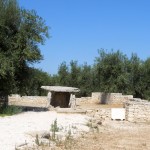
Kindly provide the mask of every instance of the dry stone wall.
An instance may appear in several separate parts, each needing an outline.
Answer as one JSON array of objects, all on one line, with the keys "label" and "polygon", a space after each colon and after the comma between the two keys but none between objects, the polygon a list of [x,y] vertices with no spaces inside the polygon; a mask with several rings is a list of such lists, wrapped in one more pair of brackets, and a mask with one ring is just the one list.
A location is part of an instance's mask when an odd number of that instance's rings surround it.
[{"label": "dry stone wall", "polygon": [[122,95],[122,93],[109,93],[97,92],[93,92],[91,97],[82,97],[78,99],[77,100],[77,101],[85,103],[93,103],[108,104],[123,104],[128,101],[128,100],[133,99],[133,95]]},{"label": "dry stone wall", "polygon": [[93,102],[96,101],[96,102],[100,102],[100,100],[101,92],[92,92],[92,94],[91,98]]},{"label": "dry stone wall", "polygon": [[[150,102],[146,100],[136,99],[131,95],[129,95],[125,96],[120,93],[112,93],[104,95],[101,95],[104,93],[92,93],[92,97],[85,97],[79,98],[77,99],[77,103],[83,103],[83,104],[87,103],[92,104],[90,103],[100,102],[103,100],[105,100],[106,104],[112,104],[120,103],[124,103],[125,109],[125,119],[126,121],[135,122],[150,122]],[[19,95],[13,95],[9,97],[9,104],[12,105],[40,107],[46,107],[48,103],[47,96],[22,96],[22,97]],[[98,108],[92,109],[92,108],[86,110],[86,114],[91,117],[97,120],[110,120],[111,118],[111,108]],[[0,101],[3,102],[8,103],[8,99],[4,97],[0,97],[1,98]],[[109,103],[109,99],[112,102],[110,103]]]},{"label": "dry stone wall", "polygon": [[120,99],[115,98],[118,96],[120,96],[121,98],[122,94],[123,93],[101,93],[100,96],[100,103],[103,104],[118,104],[119,103],[120,105]]},{"label": "dry stone wall", "polygon": [[92,101],[92,97],[83,97],[79,98],[76,98],[76,102],[77,104],[81,104],[84,103],[82,104],[90,103],[94,103],[94,101]]},{"label": "dry stone wall", "polygon": [[111,120],[111,108],[100,108],[96,109],[88,109],[86,113],[88,116],[93,118],[97,120],[103,121],[104,120]]},{"label": "dry stone wall", "polygon": [[100,93],[100,97],[99,100],[101,104],[122,104],[132,98],[134,97],[131,95],[122,95],[122,93]]},{"label": "dry stone wall", "polygon": [[108,99],[107,104],[123,104],[129,100],[133,98],[133,95],[125,95],[117,94],[113,93],[115,94],[111,94],[110,99]]},{"label": "dry stone wall", "polygon": [[9,105],[13,105],[24,106],[39,107],[46,107],[48,102],[47,100],[47,96],[22,96],[22,97],[19,95],[12,95],[10,96],[9,97]]},{"label": "dry stone wall", "polygon": [[125,106],[126,114],[126,120],[132,122],[150,122],[150,102],[149,102],[145,100],[137,99],[133,99],[131,100],[127,102],[126,102]]}]

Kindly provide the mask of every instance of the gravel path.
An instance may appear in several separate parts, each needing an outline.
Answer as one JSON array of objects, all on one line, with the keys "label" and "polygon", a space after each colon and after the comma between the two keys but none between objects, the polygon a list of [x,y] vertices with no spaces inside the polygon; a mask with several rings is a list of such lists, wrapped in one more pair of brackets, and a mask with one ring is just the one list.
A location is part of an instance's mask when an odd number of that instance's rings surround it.
[{"label": "gravel path", "polygon": [[44,131],[49,131],[50,129],[51,124],[53,123],[55,119],[57,119],[58,125],[59,126],[60,126],[64,129],[66,129],[74,127],[79,131],[88,131],[89,129],[86,125],[86,124],[88,120],[87,116],[79,114],[57,114],[56,112],[52,112],[48,111],[49,112],[27,112],[20,114],[12,116],[2,117],[0,117],[0,150],[15,150],[15,146],[21,145],[22,144],[26,142],[29,143],[31,143],[33,139],[31,141],[31,137],[28,133]]}]

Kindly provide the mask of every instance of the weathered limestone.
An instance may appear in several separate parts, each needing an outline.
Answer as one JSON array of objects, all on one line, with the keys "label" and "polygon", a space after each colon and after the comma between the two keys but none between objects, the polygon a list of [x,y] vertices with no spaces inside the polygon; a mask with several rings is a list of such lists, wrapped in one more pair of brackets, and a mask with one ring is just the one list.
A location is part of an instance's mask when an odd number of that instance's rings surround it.
[{"label": "weathered limestone", "polygon": [[[91,97],[82,97],[80,98],[76,98],[77,104],[83,104],[81,103],[85,104],[89,103],[87,104],[94,103],[94,101],[93,102]],[[96,102],[98,101],[95,101],[95,103]]]},{"label": "weathered limestone", "polygon": [[110,93],[96,92],[92,92],[92,96],[90,97],[84,97],[78,98],[78,102],[83,103],[93,103],[108,104],[123,104],[127,101],[133,98],[133,95],[122,95],[122,93]]},{"label": "weathered limestone", "polygon": [[81,91],[78,88],[72,87],[55,86],[43,86],[40,88],[47,90],[48,92],[48,102],[49,107],[53,106],[54,107],[69,108],[67,107],[75,108],[76,106],[76,100],[75,95],[72,95],[75,93]]},{"label": "weathered limestone", "polygon": [[42,89],[53,92],[64,92],[75,93],[80,91],[78,88],[72,87],[56,86],[41,86]]},{"label": "weathered limestone", "polygon": [[23,96],[21,97],[20,95],[16,94],[16,95],[14,94],[10,96],[9,97],[9,105],[23,106],[26,107],[24,106],[31,107],[46,107],[47,105],[47,97],[45,96]]},{"label": "weathered limestone", "polygon": [[82,109],[78,109],[66,108],[58,108],[57,111],[57,113],[66,113],[64,114],[69,113],[73,113],[86,114],[86,110]]},{"label": "weathered limestone", "polygon": [[134,97],[131,95],[122,95],[122,93],[109,93],[97,92],[93,92],[92,95],[92,101],[97,101],[102,104],[122,104],[132,98]]},{"label": "weathered limestone", "polygon": [[123,120],[121,121],[125,120],[125,108],[111,108],[111,119],[114,120]]},{"label": "weathered limestone", "polygon": [[132,122],[150,122],[150,102],[149,102],[145,100],[135,99],[133,99],[125,103],[126,115],[126,120]]},{"label": "weathered limestone", "polygon": [[76,108],[76,100],[75,95],[71,94],[70,98],[69,107],[72,108]]},{"label": "weathered limestone", "polygon": [[95,119],[99,121],[107,120],[111,120],[111,108],[99,108],[97,109],[88,109],[86,113],[88,116],[93,117],[93,119]]},{"label": "weathered limestone", "polygon": [[[62,88],[59,92],[59,90],[49,92],[47,97],[37,96],[24,96],[20,97],[19,95],[13,95],[9,97],[9,104],[12,105],[26,106],[37,107],[47,107],[51,104],[54,107],[59,107],[63,108],[70,107],[68,111],[67,109],[62,110],[64,109],[55,108],[57,109],[61,112],[69,112],[76,113],[79,111],[79,113],[85,113],[86,110],[87,115],[91,117],[95,120],[100,121],[114,119],[112,118],[117,119],[117,118],[112,117],[112,108],[90,108],[89,106],[89,110],[86,106],[84,112],[83,109],[81,110],[78,109],[78,106],[76,109],[76,99],[74,93],[69,90],[65,90],[68,89],[65,87],[63,92]],[[125,111],[125,119],[126,121],[135,122],[150,122],[150,102],[136,98],[131,98],[134,96],[130,95],[125,96],[120,93],[112,93],[105,96],[107,97],[106,102],[109,100],[114,104],[116,104],[120,102],[125,104],[124,105]],[[92,103],[98,103],[98,101],[102,95],[99,95],[102,93],[92,93],[92,97],[87,97],[79,98],[80,103],[84,104],[88,103],[92,105]],[[6,103],[8,103],[8,101],[6,98]],[[4,101],[4,97],[2,97],[3,99],[3,103]],[[95,101],[96,97],[97,95],[97,101],[96,99]],[[123,105],[120,106],[123,107]],[[94,96],[94,101],[93,99]]]},{"label": "weathered limestone", "polygon": [[47,106],[48,108],[50,103],[51,104],[52,95],[51,92],[48,92],[47,99]]}]

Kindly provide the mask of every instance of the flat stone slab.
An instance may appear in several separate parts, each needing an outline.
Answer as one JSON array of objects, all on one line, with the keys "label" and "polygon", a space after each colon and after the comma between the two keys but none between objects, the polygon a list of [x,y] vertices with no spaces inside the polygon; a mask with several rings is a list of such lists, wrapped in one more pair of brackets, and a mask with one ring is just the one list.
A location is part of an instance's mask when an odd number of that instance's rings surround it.
[{"label": "flat stone slab", "polygon": [[73,87],[56,86],[41,86],[41,88],[47,90],[47,91],[56,92],[68,92],[72,93],[73,91],[73,93],[81,91],[77,88]]},{"label": "flat stone slab", "polygon": [[125,108],[111,108],[111,119],[114,120],[125,120]]},{"label": "flat stone slab", "polygon": [[66,108],[58,108],[57,111],[57,113],[74,113],[85,114],[86,112],[86,111],[82,109],[78,109]]}]

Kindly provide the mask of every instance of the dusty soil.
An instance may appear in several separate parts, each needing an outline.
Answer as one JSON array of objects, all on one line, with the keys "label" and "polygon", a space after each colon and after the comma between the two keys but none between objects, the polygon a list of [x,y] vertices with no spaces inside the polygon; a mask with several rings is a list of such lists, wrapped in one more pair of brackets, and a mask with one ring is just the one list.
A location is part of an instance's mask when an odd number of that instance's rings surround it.
[{"label": "dusty soil", "polygon": [[80,137],[63,142],[59,143],[56,148],[52,149],[51,147],[45,147],[41,146],[37,148],[40,150],[149,150],[150,148],[150,124],[140,123],[131,123],[123,121],[108,121],[103,123],[98,129],[91,129],[91,131],[87,133],[81,133]]},{"label": "dusty soil", "polygon": [[[77,138],[72,138],[67,141],[58,143],[57,144],[58,147],[52,150],[67,150],[67,149],[74,150],[150,150],[150,122],[149,124],[143,123],[132,123],[125,121],[105,121],[96,129],[91,128],[90,132],[81,133]],[[34,116],[32,113],[27,117],[30,121],[29,122],[28,130],[34,129],[38,128],[38,130],[43,129],[42,127],[37,124],[39,123],[33,121],[33,125],[31,120],[35,120],[32,118],[39,118],[43,124],[44,129],[48,129],[50,125],[46,126],[44,124],[49,122],[49,125],[51,119],[44,122],[44,118],[48,118],[48,116],[54,119],[53,115],[46,114],[42,115],[39,114]],[[83,121],[85,126],[86,122],[85,118],[81,118],[77,115],[73,116],[69,114],[63,114],[59,119],[61,123],[66,125],[70,122],[72,122],[77,125],[78,125],[78,128]],[[114,108],[123,107],[123,105],[101,105],[97,103],[93,104],[83,103],[78,103],[77,109],[78,108],[86,109],[107,108]],[[6,138],[5,135],[7,131],[3,130],[3,128],[0,123],[1,129],[0,133],[4,133],[0,135],[0,147],[5,138],[8,140],[12,139],[8,137],[11,135],[8,131]],[[53,149],[51,147],[47,146],[41,147],[41,146],[35,149],[42,150],[51,150]],[[27,126],[26,125],[23,121],[24,120],[16,121],[19,125],[21,121],[23,126]],[[14,124],[13,123],[14,119],[9,123],[7,123],[7,128],[11,126],[10,123]],[[12,126],[9,130],[13,133]],[[66,120],[66,122],[61,122],[61,120]],[[20,135],[23,134],[19,132]],[[70,116],[69,118],[66,116]],[[18,128],[16,127],[14,126],[14,128]],[[12,149],[7,149],[10,150]],[[0,149],[1,150],[1,146]]]},{"label": "dusty soil", "polygon": [[109,104],[109,105],[97,103],[77,103],[77,108],[87,109],[91,109],[102,108],[123,108],[123,105],[121,104]]},{"label": "dusty soil", "polygon": [[65,135],[70,129],[75,132],[74,133],[74,134],[78,134],[83,131],[88,133],[89,129],[86,124],[87,120],[88,122],[88,117],[84,115],[78,114],[59,114],[55,112],[51,111],[46,111],[48,112],[25,112],[17,115],[4,117],[0,117],[0,150],[15,150],[16,147],[20,147],[23,145],[27,145],[31,146],[36,144],[35,141],[35,135],[39,133],[49,132],[51,128],[51,126],[57,118],[57,126],[61,129],[60,131]]},{"label": "dusty soil", "polygon": [[[149,150],[150,148],[150,124],[143,124],[145,123],[138,124],[126,122],[116,121],[110,121],[101,126],[99,126],[99,130],[92,131],[88,133],[82,134],[80,138],[74,140],[69,148],[69,149],[74,150]],[[66,149],[64,145],[59,147],[61,148],[59,149]]]}]

